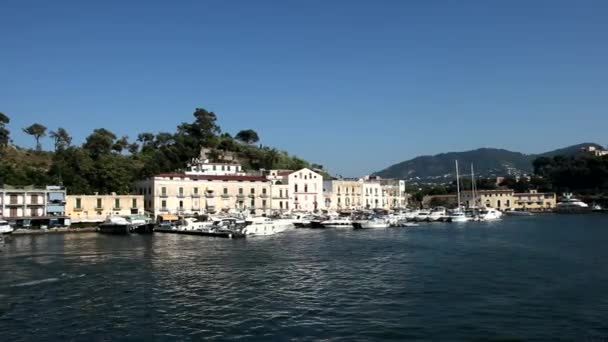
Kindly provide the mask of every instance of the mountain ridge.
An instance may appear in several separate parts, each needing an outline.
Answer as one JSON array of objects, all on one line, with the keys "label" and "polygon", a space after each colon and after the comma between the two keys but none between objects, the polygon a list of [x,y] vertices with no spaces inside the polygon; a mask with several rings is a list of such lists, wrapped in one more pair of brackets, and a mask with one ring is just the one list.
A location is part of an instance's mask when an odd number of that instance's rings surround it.
[{"label": "mountain ridge", "polygon": [[391,165],[372,174],[385,178],[398,178],[407,180],[434,183],[451,180],[454,176],[454,160],[458,160],[462,171],[468,172],[470,165],[474,165],[476,174],[487,177],[494,176],[517,176],[532,173],[533,169],[532,162],[539,157],[552,157],[558,155],[574,155],[579,152],[582,147],[588,146],[603,147],[596,143],[582,143],[537,154],[525,154],[500,148],[484,147],[472,150],[459,152],[446,152],[433,155],[424,155]]}]

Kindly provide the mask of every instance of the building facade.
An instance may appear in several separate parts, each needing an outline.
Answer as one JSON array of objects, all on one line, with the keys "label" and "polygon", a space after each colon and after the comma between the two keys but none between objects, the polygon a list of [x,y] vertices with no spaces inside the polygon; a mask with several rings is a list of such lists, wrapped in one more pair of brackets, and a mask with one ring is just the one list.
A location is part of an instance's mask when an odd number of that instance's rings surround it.
[{"label": "building facade", "polygon": [[268,212],[270,208],[270,183],[265,177],[259,176],[235,175],[190,175],[183,173],[169,173],[159,175],[140,181],[135,184],[136,193],[143,196],[145,212],[156,218],[160,216],[169,214],[181,216],[189,216],[235,212],[261,214]]},{"label": "building facade", "polygon": [[324,209],[325,205],[323,195],[323,176],[320,174],[308,168],[304,168],[296,171],[288,170],[271,170],[266,177],[270,182],[272,198],[272,211],[285,211],[289,210],[298,211],[314,211]]},{"label": "building facade", "polygon": [[70,225],[69,220],[66,221],[65,210],[66,191],[63,187],[57,186],[36,187],[32,186],[20,187],[6,185],[0,188],[0,217],[11,222],[18,226],[55,225]]},{"label": "building facade", "polygon": [[407,195],[405,189],[405,181],[392,179],[383,179],[379,177],[373,177],[368,176],[359,179],[355,178],[327,180],[323,183],[326,208],[333,210],[383,209],[387,210],[403,208],[407,207]]},{"label": "building facade", "polygon": [[531,190],[527,193],[516,193],[510,189],[504,189],[500,190],[480,190],[476,192],[475,202],[471,191],[465,191],[461,193],[463,205],[468,207],[479,206],[483,206],[495,208],[501,210],[507,210],[511,209],[516,210],[545,211],[552,210],[556,207],[557,201],[557,197],[555,193],[540,193],[535,190]]},{"label": "building facade", "polygon": [[358,210],[363,209],[363,182],[361,179],[351,178],[341,179],[328,180],[323,182],[325,207],[334,210]]},{"label": "building facade", "polygon": [[140,195],[118,195],[114,194],[108,195],[66,195],[66,213],[70,218],[73,223],[84,222],[102,222],[107,218],[115,215],[119,216],[140,215],[144,215],[144,196]]}]

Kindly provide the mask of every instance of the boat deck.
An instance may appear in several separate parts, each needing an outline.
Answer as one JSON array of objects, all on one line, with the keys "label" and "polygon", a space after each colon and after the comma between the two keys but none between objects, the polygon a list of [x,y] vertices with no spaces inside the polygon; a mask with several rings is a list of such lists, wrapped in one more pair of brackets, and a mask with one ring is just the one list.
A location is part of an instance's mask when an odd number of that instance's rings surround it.
[{"label": "boat deck", "polygon": [[170,229],[162,228],[157,228],[153,231],[156,233],[161,233],[178,234],[185,235],[206,236],[210,237],[229,238],[244,238],[246,235],[240,233],[218,232],[213,232],[191,231],[186,231]]}]

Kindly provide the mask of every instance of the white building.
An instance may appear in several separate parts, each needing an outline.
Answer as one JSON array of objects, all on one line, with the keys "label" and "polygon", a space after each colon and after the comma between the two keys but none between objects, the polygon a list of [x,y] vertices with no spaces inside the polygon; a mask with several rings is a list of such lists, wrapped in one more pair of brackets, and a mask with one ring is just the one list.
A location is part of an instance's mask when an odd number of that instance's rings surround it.
[{"label": "white building", "polygon": [[349,178],[328,180],[324,182],[324,197],[325,207],[332,210],[350,210],[373,209],[390,209],[405,208],[407,204],[407,195],[405,191],[405,181],[392,179],[383,179],[379,177],[371,176],[367,176],[362,178]]},{"label": "white building", "polygon": [[307,168],[295,171],[289,170],[271,170],[266,178],[271,181],[272,191],[272,209],[276,211],[285,211],[289,210],[304,211],[312,211],[324,209],[323,190],[323,176],[316,172]]}]

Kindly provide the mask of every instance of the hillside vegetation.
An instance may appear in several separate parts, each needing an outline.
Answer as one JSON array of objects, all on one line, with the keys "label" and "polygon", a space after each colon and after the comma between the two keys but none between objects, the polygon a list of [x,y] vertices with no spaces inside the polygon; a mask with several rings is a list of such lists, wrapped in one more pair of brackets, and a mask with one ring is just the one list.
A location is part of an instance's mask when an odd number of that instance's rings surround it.
[{"label": "hillside vegetation", "polygon": [[[137,138],[131,140],[127,137],[118,137],[109,130],[102,128],[94,129],[82,145],[73,146],[71,137],[65,129],[61,128],[47,133],[47,127],[37,123],[22,129],[36,140],[37,150],[26,149],[10,144],[9,116],[0,113],[0,184],[21,185],[37,185],[58,184],[66,186],[69,193],[129,193],[135,180],[156,174],[184,169],[191,159],[198,156],[202,147],[211,149],[209,156],[213,161],[218,161],[225,152],[230,152],[238,158],[246,170],[271,169],[297,169],[305,167],[321,167],[274,148],[258,145],[259,139],[257,132],[249,129],[241,131],[233,137],[218,126],[216,114],[198,107],[193,114],[194,118],[193,122],[179,124],[174,132],[140,133]],[[54,140],[54,152],[42,151],[40,140],[48,136]]]}]

